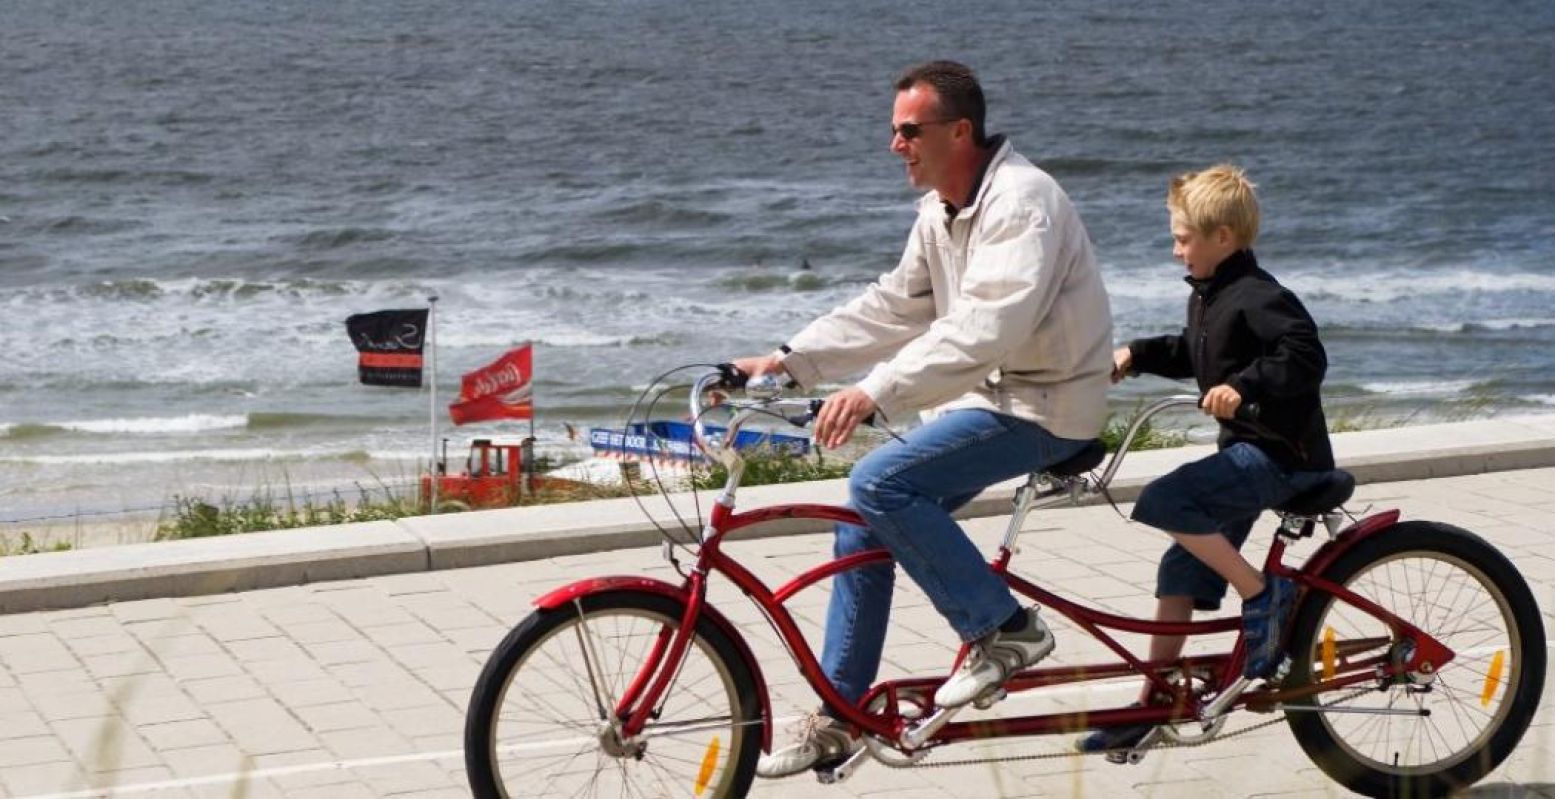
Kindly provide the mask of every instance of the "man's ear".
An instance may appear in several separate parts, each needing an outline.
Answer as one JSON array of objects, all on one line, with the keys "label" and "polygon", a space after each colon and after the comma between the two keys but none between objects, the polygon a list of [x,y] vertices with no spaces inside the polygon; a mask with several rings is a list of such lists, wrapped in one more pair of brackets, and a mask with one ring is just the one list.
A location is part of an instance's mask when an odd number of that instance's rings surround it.
[{"label": "man's ear", "polygon": [[1228,225],[1220,225],[1214,232],[1215,240],[1217,244],[1223,246],[1233,244],[1236,240],[1236,234],[1232,231]]}]

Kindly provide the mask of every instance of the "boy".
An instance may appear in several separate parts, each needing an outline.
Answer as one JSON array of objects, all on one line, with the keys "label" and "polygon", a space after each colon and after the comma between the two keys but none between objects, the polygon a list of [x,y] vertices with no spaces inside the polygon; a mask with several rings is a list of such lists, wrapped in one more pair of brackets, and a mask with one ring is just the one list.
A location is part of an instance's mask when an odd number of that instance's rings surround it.
[{"label": "boy", "polygon": [[[1296,593],[1291,581],[1262,574],[1238,553],[1259,513],[1313,486],[1334,464],[1319,392],[1327,361],[1313,320],[1297,298],[1258,266],[1251,249],[1258,233],[1259,213],[1253,185],[1237,167],[1222,165],[1173,179],[1167,196],[1174,257],[1186,265],[1191,288],[1186,327],[1181,334],[1137,339],[1114,352],[1113,382],[1140,371],[1172,378],[1194,377],[1202,394],[1201,409],[1220,420],[1219,453],[1179,468],[1147,485],[1134,506],[1132,519],[1166,531],[1176,542],[1164,555],[1158,572],[1157,621],[1188,621],[1194,610],[1217,610],[1229,582],[1242,598],[1243,629],[1248,652],[1244,675],[1250,678],[1270,677],[1280,661],[1279,636],[1292,610]],[[1092,732],[1076,744],[1082,753],[1132,748],[1147,736],[1150,725]],[[1176,660],[1183,647],[1183,636],[1156,636],[1151,643],[1151,660]],[[1257,422],[1238,421],[1234,412],[1248,402],[1261,406]],[[1145,685],[1140,702],[1149,702],[1150,686]]]}]

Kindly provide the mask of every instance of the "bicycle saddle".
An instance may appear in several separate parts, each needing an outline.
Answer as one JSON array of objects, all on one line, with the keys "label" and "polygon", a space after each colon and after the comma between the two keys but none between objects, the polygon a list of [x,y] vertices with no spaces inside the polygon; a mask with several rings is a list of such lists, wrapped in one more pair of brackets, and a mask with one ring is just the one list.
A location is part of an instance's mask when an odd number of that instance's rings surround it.
[{"label": "bicycle saddle", "polygon": [[1275,510],[1286,513],[1309,516],[1325,513],[1337,507],[1350,498],[1355,488],[1355,479],[1349,472],[1336,469],[1326,473],[1320,482],[1312,488],[1293,497],[1280,505],[1275,506]]},{"label": "bicycle saddle", "polygon": [[1092,470],[1102,462],[1105,457],[1105,448],[1098,439],[1091,439],[1076,455],[1042,470],[1048,474],[1065,477],[1077,475]]}]

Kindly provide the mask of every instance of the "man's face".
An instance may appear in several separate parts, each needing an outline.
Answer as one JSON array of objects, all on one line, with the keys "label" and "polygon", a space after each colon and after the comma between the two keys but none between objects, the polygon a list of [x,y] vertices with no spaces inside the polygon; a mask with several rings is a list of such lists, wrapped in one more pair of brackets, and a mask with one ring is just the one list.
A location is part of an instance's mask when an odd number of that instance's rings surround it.
[{"label": "man's face", "polygon": [[1173,214],[1171,218],[1171,233],[1173,240],[1173,256],[1185,265],[1191,277],[1202,280],[1212,277],[1221,262],[1238,249],[1235,238],[1228,227],[1222,226],[1208,233],[1201,232],[1187,224],[1180,216]]},{"label": "man's face", "polygon": [[892,120],[893,134],[890,149],[905,161],[908,182],[917,189],[936,189],[943,185],[950,166],[955,122],[941,119],[937,92],[931,85],[916,84],[906,90],[897,93],[893,107]]}]

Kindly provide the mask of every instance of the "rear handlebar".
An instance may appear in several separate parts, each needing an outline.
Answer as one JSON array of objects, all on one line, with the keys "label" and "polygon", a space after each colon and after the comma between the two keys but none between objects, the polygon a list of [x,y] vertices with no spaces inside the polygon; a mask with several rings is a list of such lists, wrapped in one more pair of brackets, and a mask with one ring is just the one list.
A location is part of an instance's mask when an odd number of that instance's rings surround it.
[{"label": "rear handlebar", "polygon": [[[746,422],[758,414],[777,417],[798,427],[807,427],[823,405],[824,399],[812,397],[784,398],[781,392],[795,384],[774,373],[751,378],[729,364],[720,364],[715,371],[707,373],[697,380],[691,391],[689,402],[696,444],[704,452],[730,469],[731,475],[743,465],[743,459],[733,445],[740,430]],[[1142,427],[1157,414],[1172,408],[1199,407],[1201,399],[1198,395],[1180,394],[1159,399],[1147,406],[1131,423],[1096,484],[1097,489],[1109,485]],[[712,391],[730,391],[744,388],[746,399],[726,399],[719,402],[733,408],[735,412],[722,436],[709,436],[702,420],[710,406],[704,403],[704,396]],[[1237,410],[1235,418],[1246,423],[1257,423],[1260,411],[1258,403],[1243,403]],[[865,423],[874,424],[873,414]]]}]

